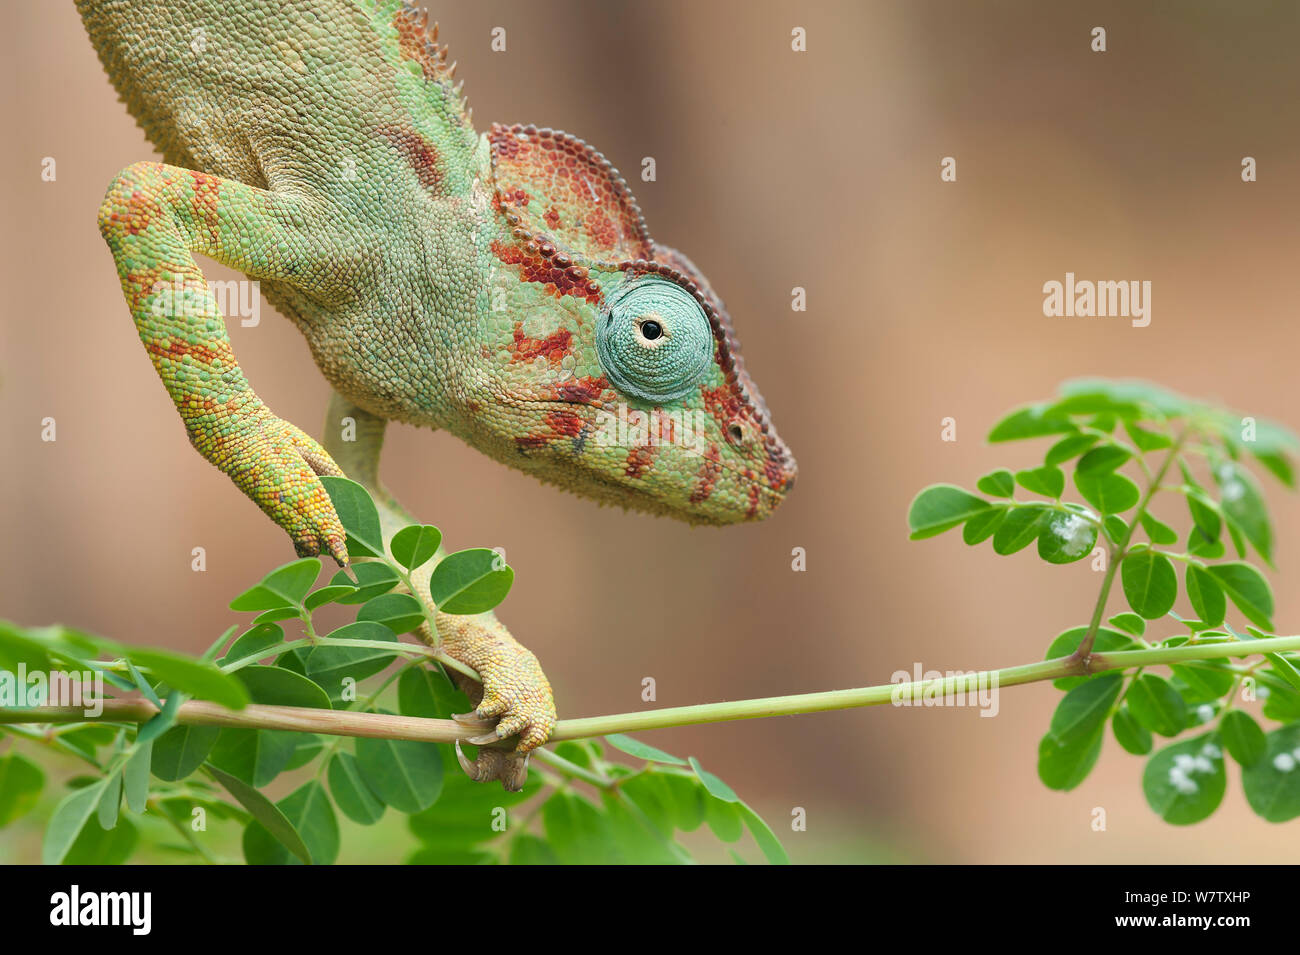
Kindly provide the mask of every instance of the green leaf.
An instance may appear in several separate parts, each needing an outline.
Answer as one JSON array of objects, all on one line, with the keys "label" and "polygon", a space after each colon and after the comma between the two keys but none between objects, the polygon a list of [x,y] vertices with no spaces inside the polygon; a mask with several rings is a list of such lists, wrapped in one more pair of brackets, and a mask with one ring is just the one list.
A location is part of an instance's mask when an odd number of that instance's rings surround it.
[{"label": "green leaf", "polygon": [[705,822],[716,837],[724,843],[736,842],[744,835],[744,822],[740,809],[742,805],[738,802],[732,803],[708,797],[705,801]]},{"label": "green leaf", "polygon": [[322,567],[320,559],[309,556],[284,565],[268,574],[260,583],[234,599],[230,604],[230,609],[241,612],[250,611],[277,610],[284,607],[300,605],[318,576]]},{"label": "green leaf", "polygon": [[324,689],[305,676],[283,667],[259,665],[251,665],[235,671],[235,675],[246,687],[253,701],[260,704],[306,707],[328,709],[332,706],[329,696]]},{"label": "green leaf", "polygon": [[1084,434],[1072,434],[1063,438],[1051,447],[1045,457],[1045,463],[1049,465],[1059,465],[1086,451],[1094,445],[1099,439],[1094,435]]},{"label": "green leaf", "polygon": [[995,443],[1072,432],[1076,430],[1067,417],[1061,414],[1045,415],[1044,411],[1047,406],[1041,403],[1016,410],[995,424],[988,437],[989,441]]},{"label": "green leaf", "polygon": [[41,859],[43,865],[54,865],[62,863],[96,809],[108,780],[98,780],[92,784],[68,793],[57,805],[46,827],[42,847]]},{"label": "green leaf", "polygon": [[1117,545],[1124,541],[1128,534],[1129,530],[1129,525],[1119,516],[1112,514],[1104,516],[1103,523],[1107,536]]},{"label": "green leaf", "polygon": [[211,726],[179,725],[169,730],[153,742],[150,764],[153,775],[164,781],[178,781],[192,774],[205,760],[221,732],[219,727]]},{"label": "green leaf", "polygon": [[305,610],[313,611],[326,604],[333,602],[340,602],[344,599],[355,594],[356,588],[350,584],[337,584],[331,583],[314,591],[308,595],[304,602]]},{"label": "green leaf", "polygon": [[1123,475],[1115,473],[1083,474],[1077,471],[1074,475],[1074,484],[1085,499],[1103,514],[1116,514],[1126,511],[1137,504],[1141,496],[1138,486],[1131,480]]},{"label": "green leaf", "polygon": [[1268,653],[1264,655],[1272,665],[1271,670],[1283,678],[1294,688],[1300,689],[1300,670],[1286,657],[1278,653]]},{"label": "green leaf", "polygon": [[272,623],[256,624],[239,636],[232,645],[224,657],[222,661],[234,661],[249,657],[256,653],[269,655],[270,650],[284,641],[284,630],[278,624]]},{"label": "green leaf", "polygon": [[1209,540],[1202,533],[1199,528],[1193,527],[1189,534],[1187,550],[1190,555],[1207,560],[1218,560],[1225,556],[1225,548],[1221,540]]},{"label": "green leaf", "polygon": [[990,507],[966,521],[962,529],[963,540],[967,544],[973,546],[992,536],[1005,518],[1009,509],[1005,507]]},{"label": "green leaf", "polygon": [[292,757],[285,767],[285,771],[290,771],[308,764],[319,755],[324,747],[324,739],[317,734],[301,733],[296,733],[297,743]]},{"label": "green leaf", "polygon": [[1282,452],[1257,451],[1252,448],[1251,452],[1258,461],[1287,487],[1293,489],[1297,486],[1293,468],[1289,458]]},{"label": "green leaf", "polygon": [[11,751],[0,758],[0,827],[6,826],[35,807],[46,778],[38,765],[16,752]]},{"label": "green leaf", "polygon": [[770,863],[776,865],[790,865],[789,857],[771,829],[763,819],[747,805],[742,802],[740,806],[740,814],[745,824],[749,829],[761,851]]},{"label": "green leaf", "polygon": [[398,688],[399,696],[399,712],[403,715],[424,718],[449,718],[453,712],[463,712],[470,708],[468,701],[454,688],[446,675],[437,667],[418,666],[405,668],[399,678]]},{"label": "green leaf", "polygon": [[1273,597],[1268,582],[1256,568],[1246,562],[1228,562],[1209,566],[1208,572],[1247,619],[1266,630],[1273,630],[1271,619],[1274,608]]},{"label": "green leaf", "polygon": [[[310,852],[294,825],[281,809],[256,790],[237,778],[216,767],[208,766],[204,770],[228,791],[251,815],[264,830],[296,857],[307,864],[311,862]],[[246,829],[245,840],[249,837]]]},{"label": "green leaf", "polygon": [[1225,749],[1241,766],[1248,767],[1257,763],[1267,754],[1268,742],[1263,731],[1250,715],[1240,710],[1230,710],[1222,716],[1219,726],[1219,732]]},{"label": "green leaf", "polygon": [[150,684],[139,671],[134,664],[128,661],[128,668],[133,682],[142,695],[157,708],[161,709],[163,704]]},{"label": "green leaf", "polygon": [[1173,664],[1170,669],[1175,679],[1175,686],[1185,703],[1194,704],[1217,701],[1230,691],[1234,682],[1234,676],[1231,671],[1219,668],[1212,663],[1193,663]]},{"label": "green leaf", "polygon": [[1224,591],[1205,567],[1201,565],[1188,563],[1185,572],[1185,584],[1188,597],[1199,619],[1208,626],[1213,627],[1219,626],[1225,621],[1226,603]]},{"label": "green leaf", "polygon": [[1140,637],[1145,632],[1145,620],[1138,615],[1130,612],[1123,612],[1111,617],[1107,621],[1119,629]]},{"label": "green leaf", "polygon": [[1143,453],[1171,447],[1173,442],[1171,437],[1141,427],[1130,421],[1124,421],[1124,428],[1138,449]]},{"label": "green leaf", "polygon": [[94,866],[122,865],[130,857],[138,841],[138,830],[129,820],[122,819],[110,830],[106,830],[97,825],[85,825],[62,862],[67,865]]},{"label": "green leaf", "polygon": [[169,729],[174,725],[178,716],[180,707],[187,698],[186,694],[176,691],[171,691],[168,696],[160,712],[148,720],[139,728],[136,738],[136,744],[141,745],[150,743]]},{"label": "green leaf", "polygon": [[1099,756],[1107,718],[1121,690],[1123,677],[1119,674],[1104,674],[1086,680],[1069,691],[1054,712],[1049,729],[1040,742],[1038,758],[1038,770],[1041,781],[1049,788],[1057,790],[1071,790],[1085,779]]},{"label": "green leaf", "polygon": [[1092,476],[1096,476],[1113,472],[1128,461],[1132,455],[1128,450],[1118,445],[1110,444],[1105,444],[1092,449],[1081,458],[1076,467],[1077,473]]},{"label": "green leaf", "polygon": [[441,531],[433,525],[412,525],[401,529],[393,536],[390,546],[391,553],[396,561],[409,571],[421,566],[435,556],[442,539]]},{"label": "green leaf", "polygon": [[1154,545],[1171,545],[1177,542],[1178,534],[1173,528],[1157,519],[1144,509],[1139,518],[1140,522]]},{"label": "green leaf", "polygon": [[1062,383],[1060,393],[1085,407],[1092,407],[1098,410],[1111,410],[1125,418],[1133,416],[1144,408],[1152,409],[1164,417],[1183,416],[1196,409],[1195,405],[1183,396],[1148,382],[1134,379],[1124,380],[1081,378]]},{"label": "green leaf", "polygon": [[557,865],[559,861],[545,840],[527,833],[515,837],[510,845],[509,865]]},{"label": "green leaf", "polygon": [[1127,706],[1122,704],[1115,712],[1112,721],[1112,729],[1117,741],[1128,752],[1135,755],[1145,755],[1151,751],[1153,744],[1152,734],[1133,717]]},{"label": "green leaf", "polygon": [[379,562],[365,562],[352,565],[351,569],[355,577],[355,582],[347,576],[347,571],[339,570],[330,581],[331,586],[348,586],[355,589],[351,595],[336,598],[338,603],[348,605],[364,603],[390,590],[400,582],[397,572],[387,564]]},{"label": "green leaf", "polygon": [[1202,821],[1213,813],[1222,800],[1226,787],[1226,777],[1221,750],[1213,742],[1211,733],[1170,745],[1159,751],[1148,762],[1143,773],[1143,790],[1150,807],[1169,824],[1186,825]]},{"label": "green leaf", "polygon": [[1121,577],[1125,596],[1134,611],[1148,620],[1159,618],[1172,609],[1177,595],[1177,576],[1172,562],[1167,556],[1145,549],[1130,551],[1121,562]]},{"label": "green leaf", "polygon": [[149,778],[154,740],[141,744],[137,742],[135,750],[128,759],[123,770],[124,792],[128,808],[135,813],[142,813],[146,810],[149,788]]},{"label": "green leaf", "polygon": [[739,798],[731,788],[717,776],[703,769],[697,759],[693,756],[688,758],[688,762],[705,788],[712,796],[725,802],[735,803],[739,802]]},{"label": "green leaf", "polygon": [[269,784],[283,771],[294,754],[297,744],[296,734],[288,731],[256,729],[224,728],[208,757],[208,763],[259,789]]},{"label": "green leaf", "polygon": [[1170,737],[1178,735],[1186,726],[1187,708],[1180,694],[1167,680],[1155,674],[1143,673],[1132,683],[1124,699],[1134,718],[1148,729],[1163,736]]},{"label": "green leaf", "polygon": [[371,825],[379,821],[385,811],[385,807],[374,795],[364,781],[357,760],[348,752],[337,752],[331,760],[328,769],[328,777],[330,790],[339,809],[346,817],[362,825]]},{"label": "green leaf", "polygon": [[1015,476],[1016,480],[1021,486],[1030,491],[1054,499],[1059,498],[1064,490],[1064,472],[1059,468],[1048,464],[1037,468],[1018,471]]},{"label": "green leaf", "polygon": [[1262,758],[1250,765],[1243,768],[1242,777],[1243,788],[1250,807],[1257,815],[1270,822],[1286,822],[1300,815],[1300,723],[1292,723],[1267,734],[1267,748]]},{"label": "green leaf", "polygon": [[205,663],[165,650],[132,647],[125,649],[129,658],[136,665],[146,668],[158,679],[194,698],[213,701],[231,709],[242,709],[250,701],[242,684],[210,663]]},{"label": "green leaf", "polygon": [[1006,556],[1022,550],[1035,540],[1051,521],[1054,512],[1045,507],[1013,507],[997,529],[993,537],[993,547],[997,554]]},{"label": "green leaf", "polygon": [[[999,469],[982,476],[977,482],[977,490],[994,497],[1009,498],[1014,494],[1015,482],[1012,472],[1006,469]],[[938,485],[935,487],[945,487],[945,485]]]},{"label": "green leaf", "polygon": [[357,621],[373,621],[386,627],[396,634],[403,634],[417,630],[426,620],[419,602],[414,596],[404,593],[388,593],[374,598],[361,607],[357,614]]},{"label": "green leaf", "polygon": [[478,614],[495,608],[508,595],[514,576],[513,568],[503,562],[497,552],[484,548],[473,548],[452,553],[437,564],[430,578],[430,596],[440,612],[455,614]]},{"label": "green leaf", "polygon": [[612,833],[607,816],[601,813],[585,798],[575,793],[562,791],[554,794],[543,805],[542,816],[548,842],[562,865],[602,864],[620,860],[611,858]]},{"label": "green leaf", "polygon": [[[320,865],[332,864],[337,858],[340,842],[338,824],[324,787],[319,781],[313,779],[274,805],[290,832],[271,829],[260,814],[247,806],[256,820],[245,829],[243,840],[244,856],[249,865],[293,864],[295,855],[301,860],[304,856],[300,849],[305,849],[310,863]],[[297,845],[289,845],[293,841],[288,832],[298,836]]]},{"label": "green leaf", "polygon": [[624,734],[610,734],[604,738],[613,748],[633,757],[649,761],[678,765],[687,765],[686,761],[633,738]]},{"label": "green leaf", "polygon": [[361,775],[375,795],[384,803],[400,812],[410,814],[426,809],[437,801],[443,786],[443,761],[437,745],[433,743],[382,739],[361,738],[356,741],[356,754]]},{"label": "green leaf", "polygon": [[326,489],[347,535],[348,552],[350,557],[384,557],[385,553],[379,517],[373,501],[365,489],[359,484],[343,477],[325,475],[320,478]]},{"label": "green leaf", "polygon": [[112,829],[117,824],[121,801],[122,791],[122,777],[120,771],[115,771],[106,776],[101,791],[101,796],[97,805],[97,820],[100,827],[105,830]]},{"label": "green leaf", "polygon": [[1263,498],[1254,481],[1246,470],[1231,462],[1224,462],[1213,469],[1214,478],[1220,489],[1220,507],[1224,517],[1229,522],[1230,528],[1240,531],[1270,566],[1272,561],[1272,530]]},{"label": "green leaf", "polygon": [[1065,564],[1080,560],[1091,554],[1096,544],[1098,533],[1097,525],[1080,515],[1052,511],[1038,537],[1038,552],[1041,559],[1054,564]]},{"label": "green leaf", "polygon": [[940,484],[930,486],[922,490],[911,503],[908,515],[911,540],[918,540],[935,536],[958,525],[989,508],[988,502],[956,486]]},{"label": "green leaf", "polygon": [[1218,541],[1222,528],[1222,520],[1215,505],[1199,493],[1188,493],[1186,497],[1190,514],[1196,528],[1207,542]]},{"label": "green leaf", "polygon": [[[357,647],[337,646],[321,643],[314,647],[307,656],[305,666],[309,678],[328,692],[332,699],[340,699],[349,680],[358,682],[381,671],[395,659],[395,653],[382,647]],[[393,644],[397,643],[397,636],[387,627],[372,621],[359,621],[344,626],[330,633],[328,639],[364,640]]]}]

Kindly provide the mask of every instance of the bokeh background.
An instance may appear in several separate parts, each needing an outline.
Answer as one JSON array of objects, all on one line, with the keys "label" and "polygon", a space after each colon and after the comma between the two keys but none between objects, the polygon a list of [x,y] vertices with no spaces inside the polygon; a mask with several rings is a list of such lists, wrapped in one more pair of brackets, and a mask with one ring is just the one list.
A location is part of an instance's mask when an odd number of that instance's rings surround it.
[{"label": "bokeh background", "polygon": [[[1292,3],[637,2],[434,2],[478,123],[524,121],[564,129],[591,141],[628,175],[656,238],[690,254],[727,301],[753,372],[802,468],[798,488],[768,523],[714,530],[598,508],[500,466],[446,435],[392,426],[383,473],[400,500],[458,546],[503,545],[519,576],[501,617],[543,659],[567,717],[641,709],[641,679],[654,677],[661,707],[881,683],[897,669],[996,667],[1037,660],[1057,631],[1085,622],[1099,581],[1086,563],[1049,568],[1028,551],[1007,559],[966,548],[956,536],[909,544],[903,517],[917,489],[938,480],[968,484],[995,465],[1026,466],[1042,448],[986,445],[982,436],[1001,413],[1080,375],[1137,376],[1296,426],[1296,266],[1300,243],[1299,7]],[[94,213],[108,181],[125,164],[157,156],[110,87],[70,2],[25,2],[5,7],[3,105],[0,369],[0,615],[31,624],[58,620],[121,639],[198,650],[236,620],[227,600],[293,553],[285,536],[193,450],[133,331]],[[1003,692],[997,719],[958,709],[873,709],[656,732],[648,742],[701,757],[775,824],[797,861],[1083,862],[1277,862],[1294,860],[1300,829],[1265,825],[1246,808],[1234,768],[1224,808],[1191,830],[1165,826],[1143,802],[1140,761],[1109,743],[1093,776],[1072,794],[1049,793],[1035,777],[1036,743],[1060,694],[1036,684]],[[279,415],[317,432],[328,392],[297,332],[266,305],[260,327],[230,326],[235,348],[253,385]],[[1041,284],[1069,271],[1081,278],[1152,281],[1152,323],[1043,317]],[[1300,504],[1271,480],[1265,486],[1276,513],[1278,626],[1299,625]],[[638,182],[642,156],[656,157],[658,181]],[[793,806],[807,810],[808,832],[787,831]],[[1241,182],[1241,157],[1258,159],[1258,183]],[[957,158],[958,181],[940,182],[941,157]],[[1108,52],[1090,51],[1092,27],[1107,28]],[[791,312],[791,287],[807,288],[808,311]],[[507,28],[507,53],[490,51],[492,27]],[[57,418],[58,442],[40,442],[43,417]],[[939,440],[943,417],[957,418],[958,442]],[[190,571],[192,547],[207,548],[207,572]],[[807,30],[807,53],[791,52],[792,27]],[[806,548],[807,572],[791,572],[791,548]],[[40,180],[45,156],[57,159],[57,181]],[[1089,827],[1096,806],[1107,809],[1106,832]]]}]

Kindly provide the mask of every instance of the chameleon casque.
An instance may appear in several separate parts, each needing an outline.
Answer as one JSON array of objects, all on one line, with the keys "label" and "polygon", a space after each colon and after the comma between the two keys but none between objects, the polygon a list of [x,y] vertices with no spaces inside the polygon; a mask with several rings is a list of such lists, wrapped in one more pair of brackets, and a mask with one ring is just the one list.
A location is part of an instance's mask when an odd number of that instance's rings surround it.
[{"label": "chameleon casque", "polygon": [[[601,154],[564,132],[496,124],[479,136],[427,15],[397,0],[76,0],[85,27],[113,84],[165,161],[134,163],[113,179],[98,215],[141,339],[197,450],[289,533],[300,556],[327,553],[346,564],[345,533],[318,475],[347,474],[376,498],[386,538],[411,520],[377,480],[384,425],[393,419],[450,432],[499,461],[597,501],[713,525],[763,519],[781,502],[797,470],[743,364],[722,302],[687,257],[653,241],[627,184]],[[556,716],[551,689],[536,660],[491,614],[469,617],[438,614],[425,639],[482,675],[482,696],[465,720],[480,744],[519,737],[516,749],[485,747],[466,772],[518,789],[526,775],[527,752],[546,741]],[[333,391],[321,444],[271,411],[256,395],[234,358],[222,315],[193,255],[202,254],[259,280],[268,300],[298,326]],[[604,420],[620,407],[703,422],[695,442],[617,443],[597,440]],[[339,422],[350,416],[357,439],[341,441]],[[426,564],[417,596],[428,601]]]}]

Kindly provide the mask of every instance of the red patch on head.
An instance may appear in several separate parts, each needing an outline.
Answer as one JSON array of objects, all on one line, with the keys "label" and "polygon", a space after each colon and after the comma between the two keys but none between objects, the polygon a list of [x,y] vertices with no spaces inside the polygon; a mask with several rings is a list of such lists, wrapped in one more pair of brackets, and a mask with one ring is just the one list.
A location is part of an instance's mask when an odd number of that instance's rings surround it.
[{"label": "red patch on head", "polygon": [[630,449],[626,460],[625,473],[628,478],[639,479],[649,470],[658,447],[654,445],[639,445]]},{"label": "red patch on head", "polygon": [[511,363],[529,361],[539,358],[545,359],[554,364],[558,365],[564,356],[570,353],[572,334],[568,329],[561,329],[541,339],[527,337],[522,330],[522,322],[515,322],[513,341],[508,349],[511,353]]},{"label": "red patch on head", "polygon": [[691,504],[697,504],[706,500],[712,495],[718,479],[721,475],[722,469],[719,450],[717,444],[710,444],[697,475],[697,481],[690,497]]},{"label": "red patch on head", "polygon": [[440,165],[440,157],[435,146],[414,130],[406,127],[390,125],[378,127],[378,132],[394,146],[407,164],[414,170],[421,185],[432,191],[440,191],[443,175]]},{"label": "red patch on head", "polygon": [[590,279],[586,269],[575,265],[552,246],[531,239],[527,242],[519,244],[493,240],[490,248],[502,263],[519,267],[522,281],[541,283],[546,293],[558,297],[569,295],[596,304],[600,302],[600,290],[598,285]]},{"label": "red patch on head", "polygon": [[556,385],[556,400],[587,404],[598,404],[601,397],[605,390],[609,388],[608,380],[602,377],[587,377]]},{"label": "red patch on head", "polygon": [[[494,123],[488,134],[500,208],[528,233],[548,232],[574,254],[601,261],[624,261],[649,257],[654,251],[640,211],[625,181],[602,155],[582,141],[561,132],[529,126],[502,126]],[[528,209],[528,196],[545,201],[545,211]]]}]

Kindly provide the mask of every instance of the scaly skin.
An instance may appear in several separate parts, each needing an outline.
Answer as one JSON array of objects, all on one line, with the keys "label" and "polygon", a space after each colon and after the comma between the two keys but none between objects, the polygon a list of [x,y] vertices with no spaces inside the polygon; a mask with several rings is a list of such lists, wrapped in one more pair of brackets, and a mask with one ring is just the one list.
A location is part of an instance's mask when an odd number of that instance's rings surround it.
[{"label": "scaly skin", "polygon": [[[343,564],[345,534],[317,475],[347,472],[375,495],[388,534],[407,518],[376,477],[384,422],[398,420],[451,432],[499,461],[595,500],[710,525],[762,519],[773,511],[793,482],[796,467],[743,365],[722,302],[686,257],[653,241],[626,183],[601,155],[563,132],[497,125],[478,136],[427,19],[395,0],[198,0],[166,5],[149,0],[76,0],[84,23],[111,79],[166,162],[130,165],[110,185],[99,218],[142,340],[197,449],[289,533],[299,554],[329,553]],[[270,301],[299,326],[335,395],[322,446],[269,411],[243,377],[195,252],[258,278]],[[549,686],[536,661],[491,615],[475,618],[439,616],[442,649],[484,676],[478,719],[495,719],[498,738],[518,735],[522,755],[546,740],[556,716]],[[334,438],[342,409],[365,423],[372,440],[350,449]],[[494,754],[480,759],[477,775],[519,782],[521,766]],[[659,441],[638,440],[649,421]]]}]

